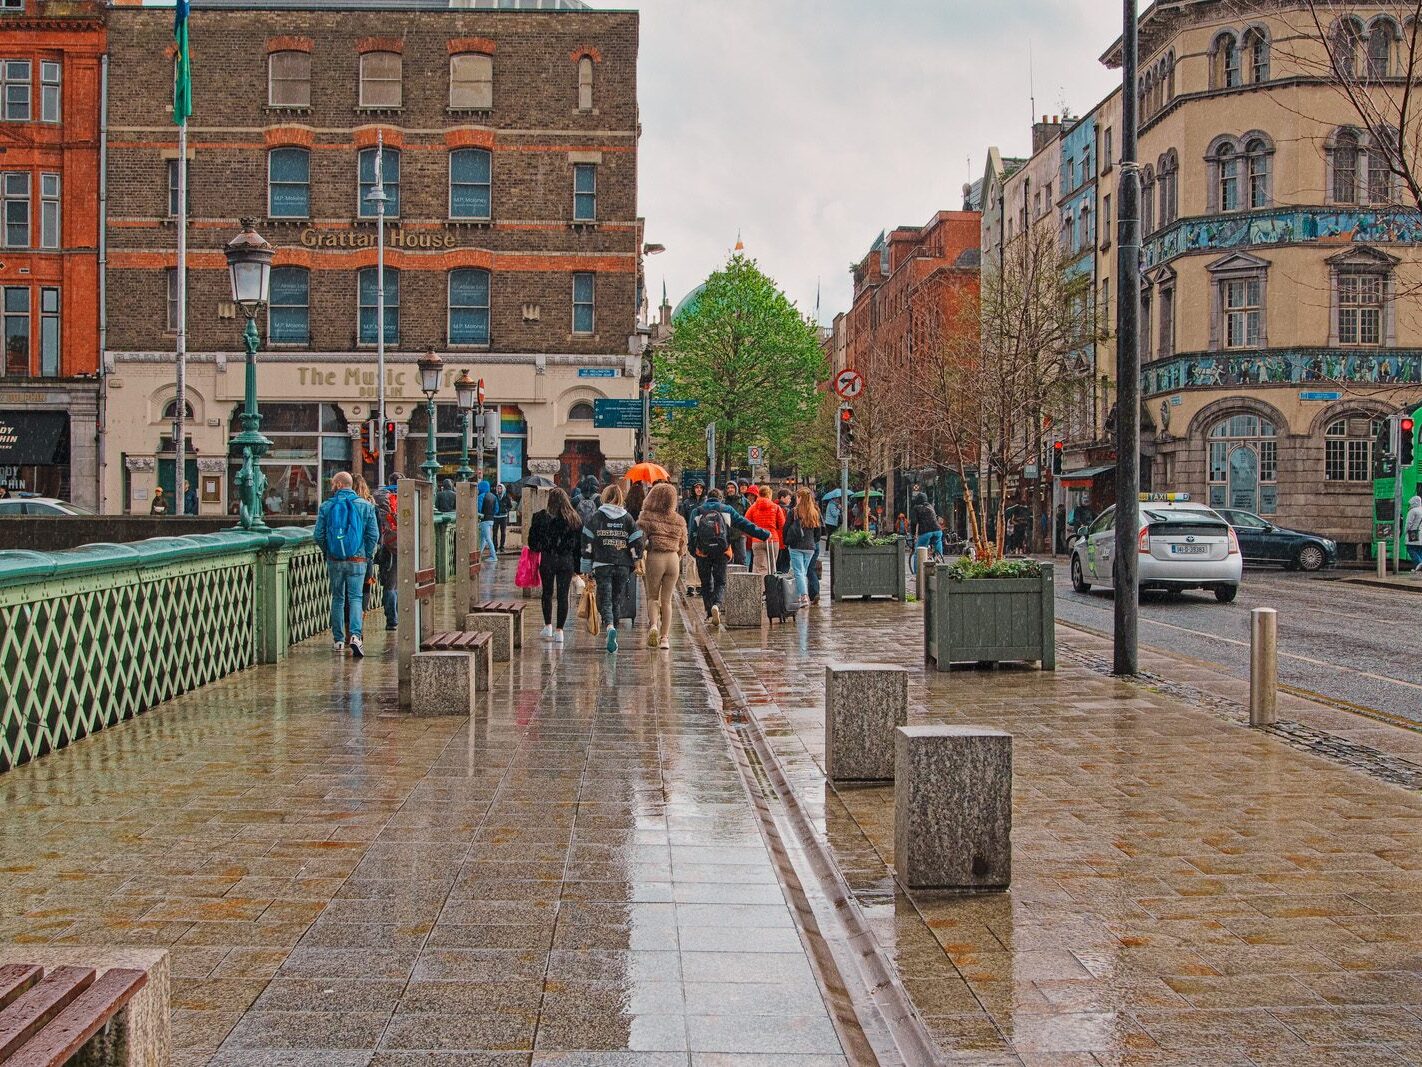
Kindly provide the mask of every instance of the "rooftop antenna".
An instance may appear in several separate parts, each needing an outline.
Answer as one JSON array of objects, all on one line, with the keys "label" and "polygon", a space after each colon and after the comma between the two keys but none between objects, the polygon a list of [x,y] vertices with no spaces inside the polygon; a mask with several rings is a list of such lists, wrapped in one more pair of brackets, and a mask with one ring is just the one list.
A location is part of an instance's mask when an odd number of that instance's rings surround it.
[{"label": "rooftop antenna", "polygon": [[1034,71],[1032,42],[1030,37],[1028,41],[1029,61],[1028,67],[1029,71],[1029,85],[1030,119],[1034,124],[1037,120],[1037,113],[1035,99]]}]

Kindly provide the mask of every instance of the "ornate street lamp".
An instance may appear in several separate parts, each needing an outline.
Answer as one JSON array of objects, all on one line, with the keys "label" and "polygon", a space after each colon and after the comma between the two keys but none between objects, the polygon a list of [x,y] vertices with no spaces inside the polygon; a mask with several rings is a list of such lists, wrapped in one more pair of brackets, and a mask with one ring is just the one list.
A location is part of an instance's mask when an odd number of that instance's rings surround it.
[{"label": "ornate street lamp", "polygon": [[461,481],[472,481],[475,472],[469,465],[469,444],[471,415],[477,402],[478,382],[470,376],[467,367],[453,383],[461,419],[461,465],[458,471],[458,475]]},{"label": "ornate street lamp", "polygon": [[263,503],[267,482],[259,464],[272,442],[260,433],[261,418],[257,409],[256,353],[261,342],[255,320],[259,311],[268,302],[271,265],[275,250],[254,230],[255,218],[241,218],[242,231],[226,246],[225,253],[228,262],[233,300],[241,309],[247,321],[243,337],[246,353],[244,409],[240,416],[241,432],[234,436],[233,444],[242,450],[243,463],[236,480],[240,501],[240,528],[262,532],[268,529],[263,519]]},{"label": "ornate street lamp", "polygon": [[435,353],[431,351],[417,362],[421,385],[421,389],[427,397],[427,409],[428,421],[426,462],[420,466],[427,479],[434,484],[440,467],[436,454],[436,407],[434,399],[440,388],[443,371],[443,360]]}]

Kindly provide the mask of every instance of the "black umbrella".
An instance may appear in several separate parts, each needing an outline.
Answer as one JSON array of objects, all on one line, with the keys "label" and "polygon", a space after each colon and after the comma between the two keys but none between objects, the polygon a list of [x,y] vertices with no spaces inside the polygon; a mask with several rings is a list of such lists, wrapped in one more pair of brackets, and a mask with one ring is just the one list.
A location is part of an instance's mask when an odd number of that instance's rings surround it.
[{"label": "black umbrella", "polygon": [[528,488],[549,489],[554,488],[556,483],[551,479],[544,475],[540,474],[531,474],[512,484],[520,488]]}]

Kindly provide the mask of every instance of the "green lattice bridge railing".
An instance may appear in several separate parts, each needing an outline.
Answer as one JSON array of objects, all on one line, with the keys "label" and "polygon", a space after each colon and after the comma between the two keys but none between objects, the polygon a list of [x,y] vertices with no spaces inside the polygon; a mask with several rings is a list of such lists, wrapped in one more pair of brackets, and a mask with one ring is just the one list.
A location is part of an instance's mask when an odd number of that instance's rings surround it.
[{"label": "green lattice bridge railing", "polygon": [[[282,659],[290,646],[329,629],[330,595],[324,562],[309,529],[285,529],[265,534],[237,531],[185,537],[163,537],[127,544],[96,544],[61,552],[0,551],[0,771],[7,770],[250,665]],[[378,584],[370,610],[381,605]]]}]

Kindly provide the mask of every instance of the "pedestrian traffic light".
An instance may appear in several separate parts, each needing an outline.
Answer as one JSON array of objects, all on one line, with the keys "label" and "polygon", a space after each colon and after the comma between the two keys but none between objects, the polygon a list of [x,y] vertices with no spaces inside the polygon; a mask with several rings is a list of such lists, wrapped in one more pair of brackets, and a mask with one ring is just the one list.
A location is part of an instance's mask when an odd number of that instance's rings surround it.
[{"label": "pedestrian traffic light", "polygon": [[393,421],[387,421],[384,426],[384,450],[387,455],[393,455],[396,445],[396,423]]},{"label": "pedestrian traffic light", "polygon": [[837,450],[837,458],[846,459],[851,455],[853,446],[853,428],[854,412],[852,406],[847,403],[842,403],[839,408]]},{"label": "pedestrian traffic light", "polygon": [[1399,462],[1402,467],[1407,468],[1412,466],[1414,461],[1415,421],[1412,415],[1404,415],[1399,418]]},{"label": "pedestrian traffic light", "polygon": [[1053,442],[1051,465],[1052,474],[1056,476],[1061,476],[1063,469],[1063,462],[1064,442],[1060,440]]}]

